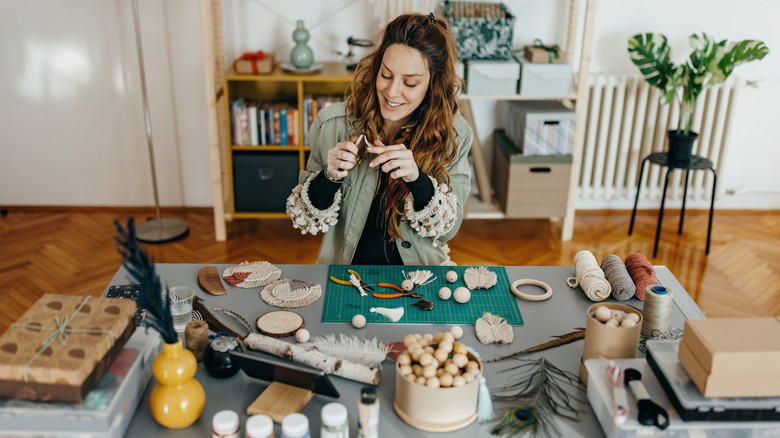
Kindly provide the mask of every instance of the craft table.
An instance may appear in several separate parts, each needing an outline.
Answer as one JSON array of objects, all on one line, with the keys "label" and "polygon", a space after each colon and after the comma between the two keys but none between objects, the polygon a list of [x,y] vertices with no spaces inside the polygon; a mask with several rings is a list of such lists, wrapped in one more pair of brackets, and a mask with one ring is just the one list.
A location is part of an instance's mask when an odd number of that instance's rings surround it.
[{"label": "craft table", "polygon": [[[554,291],[552,298],[542,302],[517,301],[524,321],[524,326],[513,326],[515,340],[509,345],[483,345],[476,338],[473,325],[462,325],[464,332],[462,342],[478,351],[483,360],[509,354],[551,340],[553,336],[568,333],[585,325],[587,309],[592,303],[579,288],[571,289],[566,285],[566,278],[574,274],[573,267],[505,267],[510,282],[522,278],[532,278],[548,283]],[[212,416],[222,409],[232,409],[239,414],[243,434],[247,407],[270,383],[248,377],[242,372],[228,379],[216,379],[208,375],[203,365],[199,363],[196,377],[206,391],[206,405],[200,418],[190,427],[180,430],[165,429],[150,416],[149,395],[155,383],[154,377],[150,382],[127,431],[125,437],[210,437]],[[197,274],[203,266],[216,266],[220,273],[229,265],[171,264],[156,264],[164,286],[182,285],[194,288],[208,308],[217,307],[230,309],[239,313],[250,322],[273,308],[260,299],[260,289],[241,289],[226,285],[228,293],[222,296],[211,296],[198,287]],[[382,379],[378,387],[380,406],[379,437],[491,437],[489,424],[473,423],[464,429],[446,434],[425,432],[409,426],[398,417],[393,409],[395,382],[394,362],[384,361]],[[348,324],[322,324],[321,319],[324,299],[320,299],[307,307],[292,309],[305,317],[305,327],[315,336],[336,333],[354,334],[366,338],[376,337],[385,342],[401,340],[408,333],[434,333],[447,330],[450,325],[414,325],[398,323],[370,324],[360,330]],[[331,380],[341,394],[339,400],[315,395],[302,411],[309,419],[312,438],[319,437],[320,411],[326,403],[337,401],[345,405],[349,413],[350,436],[357,436],[357,405],[362,383],[331,376]],[[675,292],[670,327],[682,328],[685,318],[704,318],[703,314],[681,285],[665,266],[655,267],[660,283]],[[604,435],[583,391],[579,397],[586,403],[576,404],[581,410],[579,422],[557,418],[562,436],[578,436],[597,437]],[[577,342],[524,356],[537,359],[543,356],[557,366],[577,375],[584,342]],[[292,278],[322,284],[324,293],[327,279],[328,265],[278,265],[282,272],[281,278]],[[483,365],[488,388],[502,387],[512,374],[499,372],[517,364],[513,359]],[[129,277],[121,267],[109,285],[130,284]],[[239,333],[246,331],[229,317],[215,312],[221,321]],[[642,302],[634,298],[624,303],[641,308]],[[280,426],[276,425],[276,436],[281,436]],[[295,343],[293,337],[283,339]]]}]

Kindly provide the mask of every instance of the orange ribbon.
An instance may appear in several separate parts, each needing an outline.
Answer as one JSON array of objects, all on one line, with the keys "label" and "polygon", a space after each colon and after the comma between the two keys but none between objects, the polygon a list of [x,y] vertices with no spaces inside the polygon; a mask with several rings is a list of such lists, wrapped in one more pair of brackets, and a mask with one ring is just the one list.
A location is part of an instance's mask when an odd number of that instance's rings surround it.
[{"label": "orange ribbon", "polygon": [[259,51],[257,52],[248,52],[244,53],[241,57],[235,60],[233,64],[233,69],[237,71],[237,62],[243,60],[250,61],[252,66],[252,71],[254,75],[259,73],[257,65],[257,62],[265,59],[265,55],[263,51]]}]

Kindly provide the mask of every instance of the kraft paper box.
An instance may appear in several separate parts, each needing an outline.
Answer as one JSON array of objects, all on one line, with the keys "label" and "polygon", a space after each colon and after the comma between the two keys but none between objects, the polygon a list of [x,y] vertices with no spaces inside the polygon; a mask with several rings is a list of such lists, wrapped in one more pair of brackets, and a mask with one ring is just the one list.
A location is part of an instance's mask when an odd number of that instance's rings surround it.
[{"label": "kraft paper box", "polygon": [[[136,301],[130,300],[47,294],[42,297],[0,337],[0,397],[46,401],[82,402],[87,393],[93,388],[113,359],[119,352],[135,330],[134,316],[136,311]],[[57,326],[58,319],[61,329],[58,333]]]},{"label": "kraft paper box", "polygon": [[233,69],[239,74],[267,74],[272,72],[274,68],[274,55],[260,51],[258,52],[247,52],[233,62]]},{"label": "kraft paper box", "polygon": [[678,357],[683,367],[705,397],[761,397],[780,396],[780,318],[722,318],[716,319],[686,320],[683,338],[680,344]]},{"label": "kraft paper box", "polygon": [[550,63],[555,64],[565,64],[566,62],[567,53],[562,50],[557,50],[557,58],[554,52],[552,53],[541,47],[535,46],[526,46],[524,53],[525,58],[532,63],[537,63],[546,64]]}]

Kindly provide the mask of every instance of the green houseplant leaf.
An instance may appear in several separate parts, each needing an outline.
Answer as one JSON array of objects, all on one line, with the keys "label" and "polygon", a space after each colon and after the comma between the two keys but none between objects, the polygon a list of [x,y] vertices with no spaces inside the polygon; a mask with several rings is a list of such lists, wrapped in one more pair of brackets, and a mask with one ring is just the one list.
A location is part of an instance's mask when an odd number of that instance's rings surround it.
[{"label": "green houseplant leaf", "polygon": [[709,34],[703,33],[690,35],[689,40],[692,50],[687,60],[678,67],[671,60],[671,51],[667,44],[667,39],[664,35],[655,33],[636,34],[628,40],[628,50],[631,60],[638,68],[649,84],[663,90],[660,99],[661,104],[671,103],[674,99],[679,99],[680,115],[678,130],[684,130],[688,134],[696,101],[703,90],[712,85],[716,85],[725,81],[737,65],[750,61],[762,59],[770,51],[762,41],[752,40],[745,40],[728,44],[726,40],[716,41]]}]

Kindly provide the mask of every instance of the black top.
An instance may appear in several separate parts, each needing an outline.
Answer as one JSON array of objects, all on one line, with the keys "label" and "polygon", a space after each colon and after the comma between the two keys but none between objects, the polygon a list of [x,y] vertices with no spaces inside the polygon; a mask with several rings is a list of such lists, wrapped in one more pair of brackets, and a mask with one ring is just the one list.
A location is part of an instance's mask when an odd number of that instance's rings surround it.
[{"label": "black top", "polygon": [[[387,214],[383,210],[384,199],[387,195],[386,190],[389,176],[380,170],[379,186],[376,194],[373,199],[364,228],[351,263],[357,265],[404,265],[394,240],[390,237],[385,222]],[[314,207],[321,210],[326,209],[333,203],[334,197],[341,184],[330,181],[324,176],[324,170],[312,180],[309,189],[309,197]],[[414,209],[419,212],[433,199],[434,191],[432,182],[421,170],[417,179],[412,182],[404,182],[414,198]]]}]

